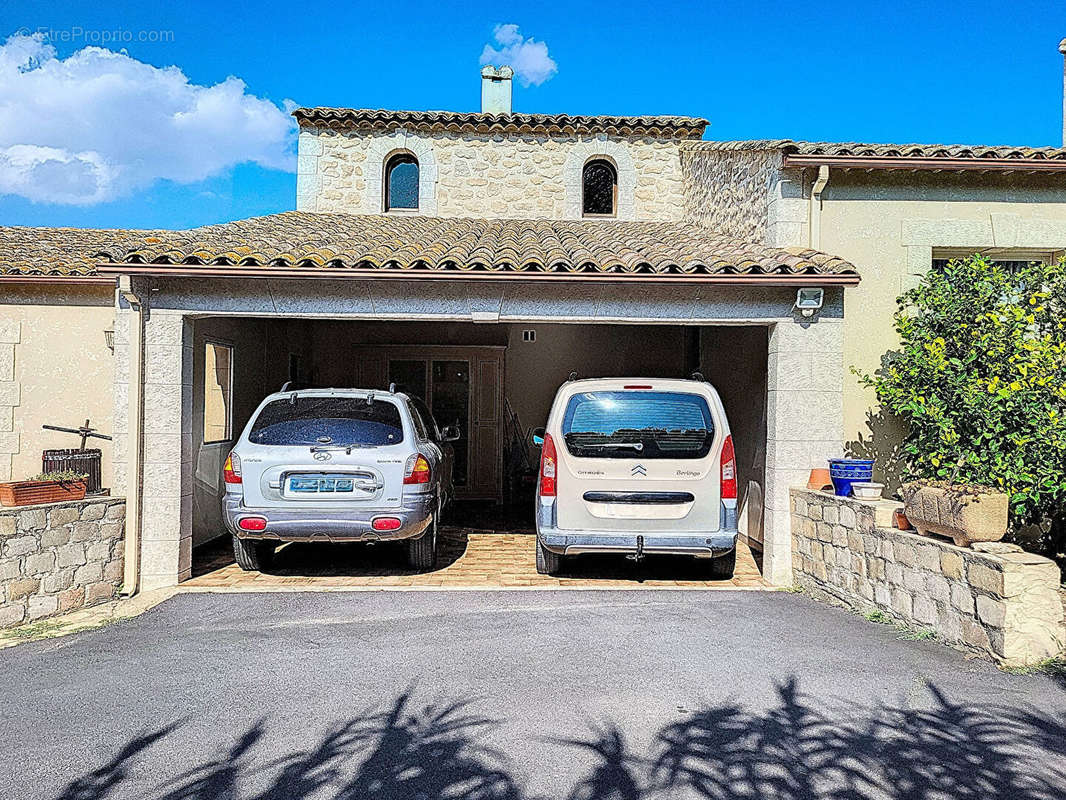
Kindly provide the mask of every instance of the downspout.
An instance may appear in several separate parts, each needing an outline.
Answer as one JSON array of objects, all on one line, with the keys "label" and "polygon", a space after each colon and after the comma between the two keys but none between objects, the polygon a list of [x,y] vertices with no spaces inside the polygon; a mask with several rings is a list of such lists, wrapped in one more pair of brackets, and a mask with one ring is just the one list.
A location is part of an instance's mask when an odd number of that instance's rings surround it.
[{"label": "downspout", "polygon": [[810,198],[808,228],[808,246],[812,249],[820,249],[821,241],[821,224],[822,194],[829,181],[830,175],[830,166],[821,164],[818,169],[818,173],[813,185]]},{"label": "downspout", "polygon": [[124,543],[124,571],[122,593],[127,596],[135,594],[139,587],[143,457],[144,385],[145,360],[144,355],[144,307],[141,299],[134,290],[131,275],[120,275],[118,281],[119,297],[130,305],[128,357],[129,361],[127,439],[126,464],[127,468],[125,536]]}]

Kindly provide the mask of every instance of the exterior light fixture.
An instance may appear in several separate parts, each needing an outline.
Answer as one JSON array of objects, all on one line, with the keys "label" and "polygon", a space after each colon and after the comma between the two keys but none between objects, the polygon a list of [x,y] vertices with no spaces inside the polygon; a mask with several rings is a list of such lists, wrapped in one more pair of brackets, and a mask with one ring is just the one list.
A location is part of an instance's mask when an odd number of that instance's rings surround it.
[{"label": "exterior light fixture", "polygon": [[114,354],[115,346],[115,331],[113,326],[112,326],[104,330],[105,343],[109,350]]},{"label": "exterior light fixture", "polygon": [[802,316],[809,318],[813,316],[815,312],[822,308],[824,299],[824,290],[821,288],[798,288],[796,300],[794,307],[799,310]]}]

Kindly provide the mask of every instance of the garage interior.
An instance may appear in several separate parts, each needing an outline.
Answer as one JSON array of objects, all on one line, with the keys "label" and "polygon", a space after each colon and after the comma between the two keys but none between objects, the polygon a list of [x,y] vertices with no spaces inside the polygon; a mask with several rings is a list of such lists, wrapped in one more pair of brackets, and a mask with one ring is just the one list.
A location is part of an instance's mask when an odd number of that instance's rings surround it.
[{"label": "garage interior", "polygon": [[471,529],[532,533],[533,482],[538,455],[528,443],[530,429],[544,424],[558,386],[573,372],[580,377],[686,377],[697,371],[715,386],[723,400],[734,438],[740,484],[740,531],[757,554],[762,541],[762,488],[765,484],[768,327],[757,325],[684,326],[647,324],[415,322],[209,316],[197,318],[192,323],[193,421],[193,573],[201,573],[224,552],[220,511],[222,465],[229,450],[261,400],[290,381],[299,386],[385,388],[394,382],[399,390],[423,397],[441,425],[458,424],[463,436],[455,445],[457,502],[446,523]]}]

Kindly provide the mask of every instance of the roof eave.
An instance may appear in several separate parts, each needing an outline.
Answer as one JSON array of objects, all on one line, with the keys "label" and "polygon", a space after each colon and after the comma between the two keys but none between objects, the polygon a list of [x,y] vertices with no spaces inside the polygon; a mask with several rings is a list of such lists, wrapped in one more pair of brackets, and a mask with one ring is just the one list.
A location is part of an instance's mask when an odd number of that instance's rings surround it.
[{"label": "roof eave", "polygon": [[109,262],[97,265],[100,276],[131,275],[161,277],[237,278],[241,279],[384,280],[484,280],[542,282],[564,281],[615,283],[706,284],[779,287],[810,286],[857,286],[861,277],[855,273],[780,274],[698,274],[602,273],[475,271],[456,270],[404,269],[390,270],[371,268],[306,268],[194,265],[140,264]]},{"label": "roof eave", "polygon": [[980,158],[887,156],[855,156],[785,153],[783,167],[827,166],[848,169],[881,170],[942,171],[1047,172],[1066,172],[1066,160],[1055,160],[1024,158]]}]

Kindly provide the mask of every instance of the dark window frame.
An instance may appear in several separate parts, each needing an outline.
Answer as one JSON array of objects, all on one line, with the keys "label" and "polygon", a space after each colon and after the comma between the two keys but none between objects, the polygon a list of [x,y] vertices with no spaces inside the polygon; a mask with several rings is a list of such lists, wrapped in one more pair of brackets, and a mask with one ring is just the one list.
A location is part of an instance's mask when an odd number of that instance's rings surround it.
[{"label": "dark window frame", "polygon": [[[421,167],[417,157],[408,152],[400,152],[392,155],[386,160],[384,172],[384,212],[405,212],[410,213],[418,211],[420,207],[419,200],[419,193],[421,174]],[[394,206],[392,196],[392,176],[395,169],[401,165],[414,164],[416,172],[414,206]]]},{"label": "dark window frame", "polygon": [[[600,218],[612,218],[617,216],[618,202],[618,167],[608,159],[600,157],[591,159],[585,163],[582,169],[581,204],[583,217]],[[588,184],[590,169],[601,167],[606,167],[610,173],[612,179],[611,208],[610,212],[588,211]]]}]

